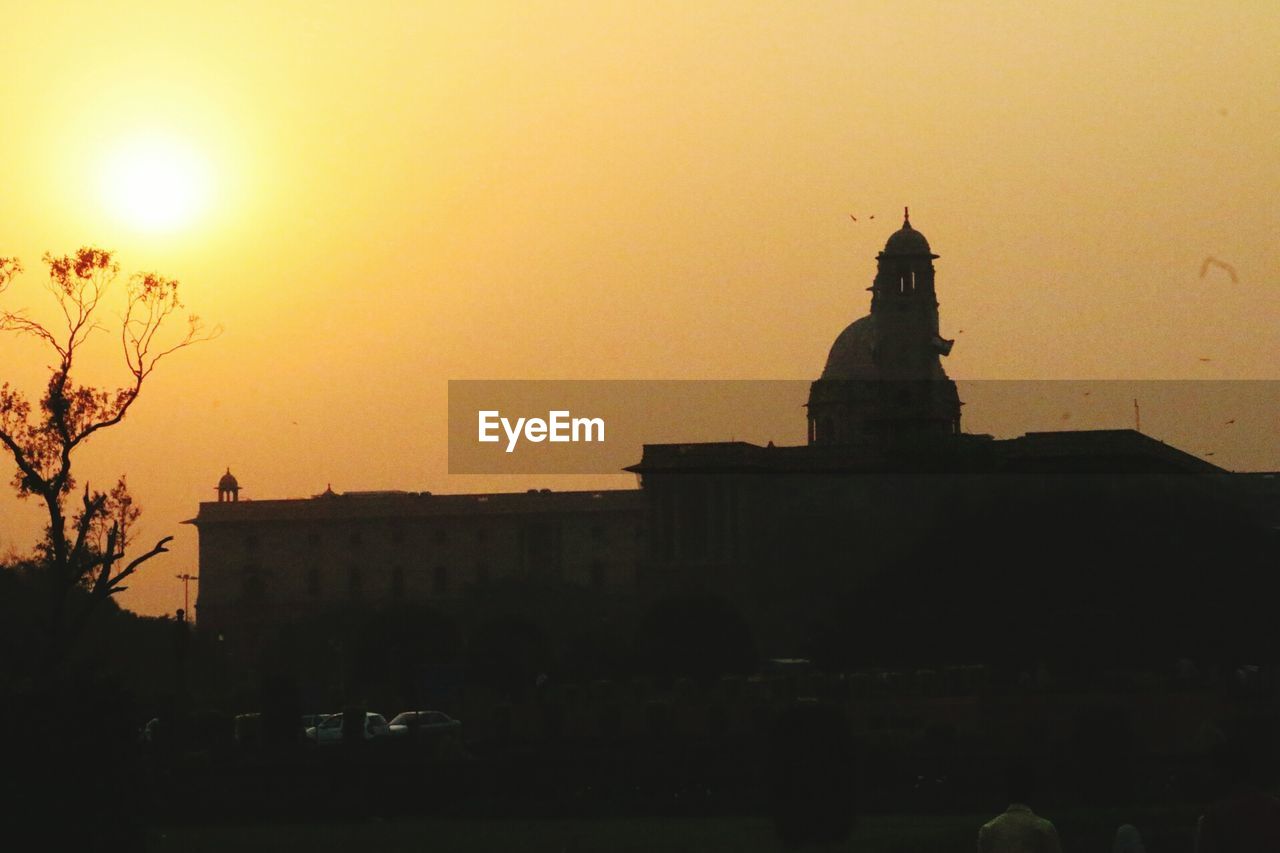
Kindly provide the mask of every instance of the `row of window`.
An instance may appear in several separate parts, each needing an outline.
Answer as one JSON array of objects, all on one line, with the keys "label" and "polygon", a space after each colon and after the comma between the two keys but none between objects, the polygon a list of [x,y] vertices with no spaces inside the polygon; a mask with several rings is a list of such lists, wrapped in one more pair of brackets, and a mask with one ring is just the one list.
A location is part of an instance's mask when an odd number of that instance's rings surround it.
[{"label": "row of window", "polygon": [[[346,544],[352,547],[361,547],[366,543],[365,531],[355,530],[348,533],[345,537]],[[254,533],[248,533],[243,536],[243,547],[249,551],[255,551],[261,546],[261,535]],[[603,525],[595,525],[590,530],[590,536],[593,542],[605,542],[608,529]],[[320,532],[314,531],[307,534],[305,542],[309,548],[318,548],[325,542]],[[435,545],[444,545],[449,541],[448,530],[436,529],[431,534],[430,538]],[[392,527],[388,540],[393,544],[398,545],[405,543],[405,535],[402,528]],[[484,527],[474,531],[475,541],[480,543],[487,542],[490,537],[490,531]],[[642,527],[638,526],[634,529],[636,540],[643,538],[644,532]]]},{"label": "row of window", "polygon": [[[242,593],[245,600],[260,601],[266,598],[266,586],[262,571],[253,567],[244,569]],[[365,596],[365,574],[359,566],[349,566],[346,575],[346,593],[350,599],[357,600]],[[450,591],[450,572],[447,566],[435,566],[431,573],[431,587],[433,595],[447,595]],[[404,598],[406,586],[404,567],[396,566],[391,570],[389,592],[393,601]],[[307,569],[305,577],[306,592],[311,597],[319,597],[323,591],[322,571],[317,565]],[[598,588],[605,584],[605,565],[597,560],[590,567],[590,584]],[[488,565],[478,564],[473,579],[480,584],[486,584],[491,580]]]}]

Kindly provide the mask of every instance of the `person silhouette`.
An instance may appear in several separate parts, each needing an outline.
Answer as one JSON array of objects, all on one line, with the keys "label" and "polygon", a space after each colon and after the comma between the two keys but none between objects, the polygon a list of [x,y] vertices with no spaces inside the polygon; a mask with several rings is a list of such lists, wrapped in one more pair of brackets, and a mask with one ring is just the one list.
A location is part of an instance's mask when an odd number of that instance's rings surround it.
[{"label": "person silhouette", "polygon": [[1028,765],[1020,764],[1009,769],[1008,776],[1008,792],[1010,804],[1006,811],[984,824],[979,830],[977,846],[979,853],[1061,853],[1060,839],[1052,822],[1035,814],[1026,803],[1034,796],[1034,772]]}]

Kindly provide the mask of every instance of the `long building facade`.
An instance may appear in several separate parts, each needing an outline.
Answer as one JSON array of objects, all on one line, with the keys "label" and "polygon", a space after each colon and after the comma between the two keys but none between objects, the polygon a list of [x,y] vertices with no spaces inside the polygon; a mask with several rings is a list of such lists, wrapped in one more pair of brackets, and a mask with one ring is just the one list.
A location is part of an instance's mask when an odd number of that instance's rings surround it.
[{"label": "long building facade", "polygon": [[626,593],[636,588],[646,534],[639,490],[434,495],[426,492],[335,492],[330,489],[309,499],[239,501],[239,485],[228,471],[219,487],[219,501],[203,503],[193,523],[199,531],[200,584],[197,615],[199,628],[248,644],[267,637],[273,628],[287,621],[348,607],[379,607],[400,604],[447,604],[472,588],[509,579],[576,584],[609,593]]},{"label": "long building facade", "polygon": [[[711,593],[731,601],[745,615],[768,652],[800,652],[818,623],[848,619],[848,602],[867,596],[907,598],[922,590],[964,598],[966,577],[1000,601],[1013,589],[1033,598],[1059,597],[1071,613],[1119,607],[1085,600],[1099,589],[1131,604],[1211,583],[1205,565],[1220,556],[1234,582],[1275,586],[1253,568],[1280,553],[1280,479],[1274,474],[1235,474],[1132,430],[1042,432],[1004,440],[962,432],[960,395],[941,364],[954,342],[941,336],[933,251],[907,217],[878,256],[869,314],[851,323],[835,340],[820,378],[812,383],[807,410],[808,442],[800,447],[764,447],[738,442],[644,446],[642,459],[630,468],[641,480],[640,490],[442,495],[400,492],[324,493],[308,499],[243,501],[229,470],[219,485],[219,500],[199,505],[199,626],[249,643],[291,619],[341,608],[382,604],[448,602],[472,588],[507,578],[562,583],[648,600],[667,594]],[[1194,618],[1196,595],[1159,601],[1171,619]]]}]

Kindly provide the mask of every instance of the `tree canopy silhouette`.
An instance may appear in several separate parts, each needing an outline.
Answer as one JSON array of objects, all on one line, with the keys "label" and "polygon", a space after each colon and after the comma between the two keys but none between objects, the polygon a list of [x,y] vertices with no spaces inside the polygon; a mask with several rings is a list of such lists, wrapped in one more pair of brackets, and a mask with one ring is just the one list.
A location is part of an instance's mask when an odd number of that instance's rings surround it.
[{"label": "tree canopy silhouette", "polygon": [[[40,500],[47,512],[48,524],[34,561],[47,595],[49,640],[44,650],[50,668],[60,661],[98,603],[126,588],[122,583],[148,560],[166,551],[170,535],[128,560],[133,530],[140,513],[122,476],[107,490],[94,490],[86,483],[77,502],[70,499],[77,484],[72,472],[75,454],[95,434],[122,422],[158,363],[170,354],[217,335],[218,329],[208,333],[198,317],[190,314],[175,335],[165,331],[177,323],[179,282],[153,272],[137,273],[128,278],[117,334],[126,378],[118,388],[77,383],[74,372],[84,360],[85,344],[95,332],[111,332],[102,321],[106,297],[121,271],[111,251],[84,246],[71,255],[42,257],[50,275],[46,287],[61,315],[52,325],[33,319],[24,311],[0,310],[0,331],[36,338],[54,355],[46,385],[35,400],[6,381],[0,384],[0,443],[16,468],[12,483],[19,498]],[[4,296],[23,269],[19,259],[0,257],[0,297]]]}]

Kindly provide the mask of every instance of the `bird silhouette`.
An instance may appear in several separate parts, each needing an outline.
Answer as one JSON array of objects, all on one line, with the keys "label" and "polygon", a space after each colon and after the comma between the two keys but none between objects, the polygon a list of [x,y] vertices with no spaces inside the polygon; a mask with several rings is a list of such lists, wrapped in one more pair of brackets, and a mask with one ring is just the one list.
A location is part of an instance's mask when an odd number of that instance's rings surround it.
[{"label": "bird silhouette", "polygon": [[1238,283],[1238,276],[1234,267],[1212,256],[1207,256],[1202,263],[1200,271],[1200,278],[1203,279],[1207,274],[1210,267],[1215,266],[1224,270],[1229,276],[1233,283]]},{"label": "bird silhouette", "polygon": [[1212,358],[1204,357],[1199,357],[1198,361],[1203,362],[1210,362]]},{"label": "bird silhouette", "polygon": [[1235,423],[1235,419],[1234,418],[1226,421],[1224,425],[1231,425]]},{"label": "bird silhouette", "polygon": [[854,222],[858,222],[857,217],[850,214],[850,217]]}]

